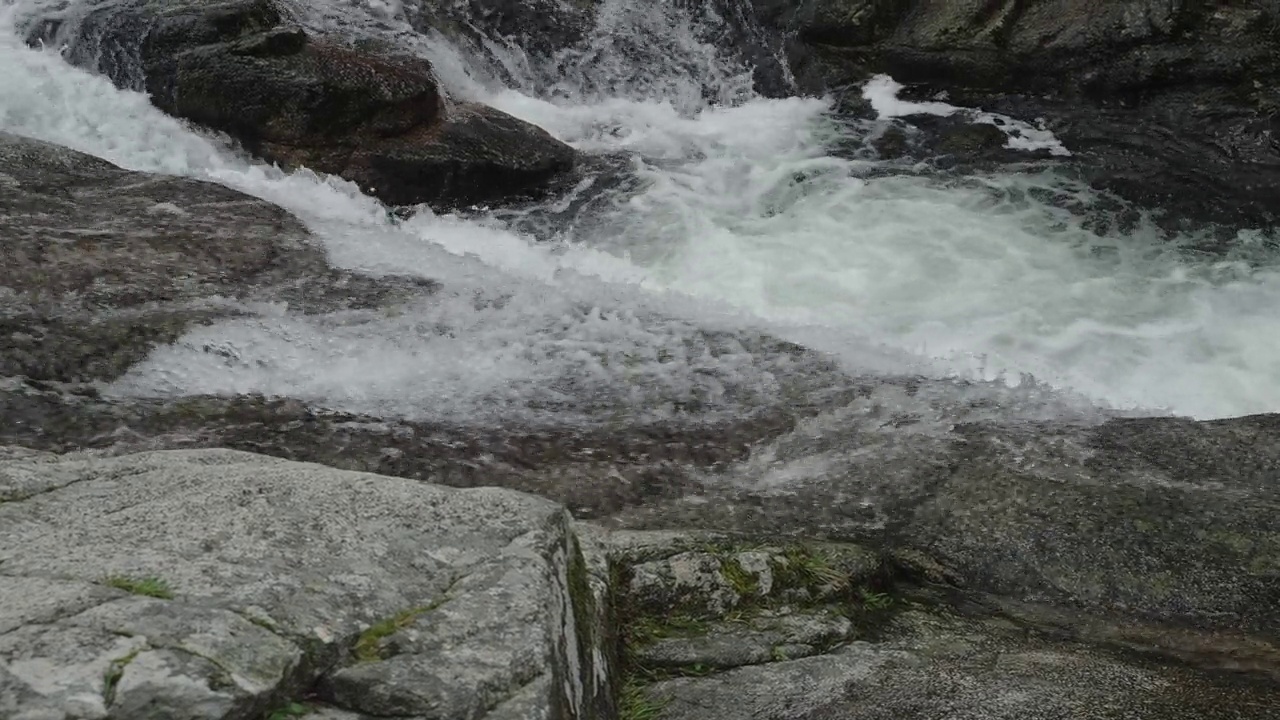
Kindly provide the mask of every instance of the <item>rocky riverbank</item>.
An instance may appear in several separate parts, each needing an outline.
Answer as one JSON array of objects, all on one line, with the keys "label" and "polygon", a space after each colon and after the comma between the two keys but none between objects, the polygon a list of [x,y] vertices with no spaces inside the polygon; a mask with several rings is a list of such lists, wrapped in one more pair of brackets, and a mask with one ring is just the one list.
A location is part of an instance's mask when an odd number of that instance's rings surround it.
[{"label": "rocky riverbank", "polygon": [[[1258,601],[1267,628],[1253,633],[1192,602],[1177,619],[1136,621],[1124,610],[1087,612],[1026,594],[993,594],[966,580],[977,576],[909,544],[836,542],[745,533],[610,531],[574,522],[562,507],[536,497],[498,488],[463,490],[222,450],[153,452],[110,458],[94,453],[62,456],[6,447],[0,464],[0,709],[13,719],[165,717],[237,720],[412,718],[741,718],[930,717],[943,711],[992,718],[1270,719],[1280,707],[1280,655],[1274,602]],[[1140,581],[1125,597],[1136,608],[1164,603],[1173,585]],[[986,572],[1020,572],[1019,562],[989,554]],[[1222,580],[1194,561],[1186,570],[1207,587]],[[1263,568],[1280,548],[1253,550],[1252,565]],[[1168,543],[1193,552],[1201,541],[1168,534]],[[972,515],[986,508],[973,504],[951,512]]]},{"label": "rocky riverbank", "polygon": [[[6,720],[182,718],[236,720],[767,718],[771,720],[932,717],[1271,720],[1280,710],[1280,415],[1212,420],[1123,417],[1000,386],[887,374],[854,376],[825,355],[762,334],[704,327],[645,308],[623,329],[643,339],[564,346],[597,362],[588,378],[567,363],[528,394],[539,413],[429,418],[342,411],[312,397],[125,392],[116,384],[159,349],[181,342],[229,363],[247,363],[230,344],[200,341],[197,330],[230,320],[315,319],[330,331],[400,316],[431,318],[439,302],[508,303],[439,278],[337,269],[305,224],[278,206],[213,183],[132,171],[66,148],[0,131],[0,632],[0,716]],[[910,114],[857,153],[899,154],[903,172],[976,172],[993,163],[1053,163],[1144,208],[1164,209],[1168,226],[1208,222],[1226,230],[1271,226],[1280,177],[1274,144],[1275,9],[1266,3],[900,3],[837,1],[776,6],[762,0],[720,26],[731,51],[760,59],[788,49],[789,70],[763,61],[755,80],[771,93],[845,89],[844,119],[870,118],[861,83],[876,73],[891,72],[915,99],[935,97],[1045,123],[1072,152],[1071,157],[1013,155],[989,126]],[[578,154],[543,131],[491,108],[450,99],[425,61],[305,29],[286,5],[265,1],[126,0],[65,6],[29,20],[30,41],[66,44],[68,59],[148,94],[163,111],[225,133],[259,158],[341,175],[392,205],[426,202],[437,208],[516,201],[558,188],[578,165]],[[418,31],[440,24],[458,37],[496,31],[549,55],[579,46],[596,13],[589,2],[533,11],[490,2],[466,28],[457,8],[410,8]],[[459,330],[433,319],[405,331],[443,337]],[[602,308],[573,299],[564,316],[593,318]]]}]

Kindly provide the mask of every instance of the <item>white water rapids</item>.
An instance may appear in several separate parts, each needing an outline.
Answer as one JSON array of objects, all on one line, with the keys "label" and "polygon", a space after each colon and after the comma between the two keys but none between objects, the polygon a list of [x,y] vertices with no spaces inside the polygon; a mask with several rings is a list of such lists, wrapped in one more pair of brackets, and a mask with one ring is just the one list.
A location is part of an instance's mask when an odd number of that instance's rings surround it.
[{"label": "white water rapids", "polygon": [[[649,22],[667,28],[661,54],[685,53],[680,66],[627,74],[598,63],[592,71],[617,78],[587,90],[569,74],[554,88],[502,87],[438,39],[424,44],[447,86],[538,124],[584,152],[626,154],[643,186],[543,241],[519,234],[496,216],[464,219],[423,213],[399,225],[349,183],[304,171],[288,174],[252,161],[152,108],[145,97],[66,64],[54,50],[28,50],[5,19],[0,38],[0,128],[65,145],[134,169],[213,180],[284,206],[305,220],[339,266],[439,278],[447,291],[419,316],[350,323],[268,312],[262,319],[223,322],[157,353],[115,385],[117,393],[260,392],[306,398],[341,408],[413,416],[464,416],[498,400],[497,414],[519,407],[531,389],[568,367],[584,376],[622,371],[597,361],[601,354],[626,356],[647,384],[697,385],[697,362],[715,363],[745,384],[770,382],[764,371],[691,356],[672,364],[693,327],[755,327],[831,354],[853,371],[896,372],[1018,382],[1025,375],[1103,406],[1210,418],[1280,410],[1280,270],[1264,262],[1193,256],[1147,232],[1099,238],[1065,210],[1038,201],[1025,191],[1039,186],[1090,197],[1050,174],[986,176],[952,184],[911,175],[869,175],[865,162],[831,157],[827,150],[840,134],[876,131],[834,124],[827,100],[753,98],[748,77],[680,28],[691,22],[665,0],[610,2],[600,18],[600,43]],[[238,363],[198,350],[208,341],[235,346]],[[524,60],[510,53],[509,74],[522,78]],[[423,326],[448,326],[446,333],[423,333]],[[1263,240],[1242,235],[1241,248]]]}]

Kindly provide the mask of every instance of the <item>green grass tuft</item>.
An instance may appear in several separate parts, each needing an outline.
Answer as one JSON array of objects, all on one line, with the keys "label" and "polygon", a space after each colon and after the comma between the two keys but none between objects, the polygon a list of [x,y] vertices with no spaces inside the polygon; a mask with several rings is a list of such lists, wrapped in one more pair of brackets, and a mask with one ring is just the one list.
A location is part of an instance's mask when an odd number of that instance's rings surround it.
[{"label": "green grass tuft", "polygon": [[721,573],[736,593],[744,600],[754,598],[759,592],[760,588],[758,578],[744,569],[737,557],[723,557],[721,561]]},{"label": "green grass tuft", "polygon": [[121,575],[112,575],[103,579],[102,584],[137,595],[163,599],[172,599],[174,595],[167,581],[155,576],[138,578]]},{"label": "green grass tuft", "polygon": [[292,718],[302,717],[310,713],[310,708],[302,703],[294,702],[290,702],[284,706],[276,709],[270,712],[266,720],[289,720]]},{"label": "green grass tuft", "polygon": [[848,574],[833,566],[831,560],[826,553],[803,546],[792,546],[783,551],[783,562],[774,567],[777,581],[785,587],[800,588],[806,589],[816,597],[846,590],[850,584],[850,578]]},{"label": "green grass tuft", "polygon": [[646,692],[643,684],[635,681],[628,681],[623,687],[619,696],[618,720],[657,720],[665,709],[666,703],[654,698]]},{"label": "green grass tuft", "polygon": [[116,688],[123,675],[126,666],[141,652],[141,648],[132,651],[123,657],[112,660],[104,674],[103,683],[103,698],[105,706],[110,707],[114,701]]},{"label": "green grass tuft", "polygon": [[889,594],[876,592],[864,588],[859,592],[864,610],[874,612],[886,610],[892,607],[894,602],[893,598]]}]

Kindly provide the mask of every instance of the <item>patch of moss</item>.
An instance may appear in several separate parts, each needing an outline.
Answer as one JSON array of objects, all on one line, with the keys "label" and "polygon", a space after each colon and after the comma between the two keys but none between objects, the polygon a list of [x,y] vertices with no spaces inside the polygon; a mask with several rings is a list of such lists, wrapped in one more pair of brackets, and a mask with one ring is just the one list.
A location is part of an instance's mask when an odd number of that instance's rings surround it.
[{"label": "patch of moss", "polygon": [[126,667],[143,650],[139,647],[124,656],[111,661],[103,676],[103,695],[104,703],[108,708],[113,704],[117,687]]},{"label": "patch of moss", "polygon": [[352,649],[353,656],[359,662],[372,662],[386,658],[383,641],[395,633],[410,626],[421,616],[438,608],[446,599],[442,599],[429,605],[416,607],[404,610],[371,626],[360,635]]},{"label": "patch of moss", "polygon": [[112,575],[101,580],[102,584],[122,590],[137,595],[163,599],[172,599],[174,595],[167,581],[155,576],[151,576],[139,578],[121,575]]},{"label": "patch of moss", "polygon": [[660,639],[698,637],[706,634],[709,630],[708,622],[700,618],[683,614],[675,614],[664,617],[644,616],[637,617],[629,624],[627,640],[633,645],[644,645]]}]

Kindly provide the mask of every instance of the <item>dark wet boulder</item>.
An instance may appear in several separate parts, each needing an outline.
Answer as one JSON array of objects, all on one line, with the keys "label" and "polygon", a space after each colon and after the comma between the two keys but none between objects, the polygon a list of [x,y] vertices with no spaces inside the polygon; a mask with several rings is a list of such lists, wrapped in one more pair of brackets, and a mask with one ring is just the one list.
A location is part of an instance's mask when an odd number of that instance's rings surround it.
[{"label": "dark wet boulder", "polygon": [[541,129],[491,108],[464,103],[448,104],[426,59],[377,53],[351,47],[335,39],[314,36],[291,23],[287,9],[266,0],[237,0],[209,4],[184,1],[126,1],[35,24],[31,37],[67,45],[69,60],[105,72],[118,85],[148,92],[157,108],[228,134],[257,156],[289,168],[302,167],[347,178],[388,203],[406,205],[427,203],[438,209],[496,202],[532,194],[574,165],[575,152]]},{"label": "dark wet boulder", "polygon": [[586,41],[596,23],[599,2],[595,0],[472,0],[455,3],[446,3],[433,0],[411,0],[403,3],[404,13],[415,30],[424,33],[438,31],[482,57],[486,56],[485,40],[492,38],[503,38],[536,57],[545,58]]},{"label": "dark wet boulder", "polygon": [[23,375],[40,381],[71,382],[112,379],[146,356],[153,346],[171,342],[192,325],[247,312],[241,301],[288,302],[295,311],[320,312],[371,306],[431,291],[430,282],[371,278],[331,268],[301,222],[280,207],[216,184],[183,178],[127,171],[98,158],[28,138],[0,132],[0,304],[0,376]]},{"label": "dark wet boulder", "polygon": [[807,54],[801,60],[831,87],[861,82],[874,73],[888,73],[926,97],[945,90],[951,103],[1008,114],[1028,122],[1040,118],[1075,155],[1065,162],[1093,185],[1167,214],[1166,223],[1177,227],[1181,220],[1218,223],[1231,227],[1271,227],[1280,219],[1280,144],[1276,119],[1280,101],[1280,5],[1259,0],[1228,3],[1123,1],[1103,3],[1081,0],[1005,2],[930,0],[911,4],[876,0],[813,0],[785,6],[762,1],[774,22],[795,32]]}]

